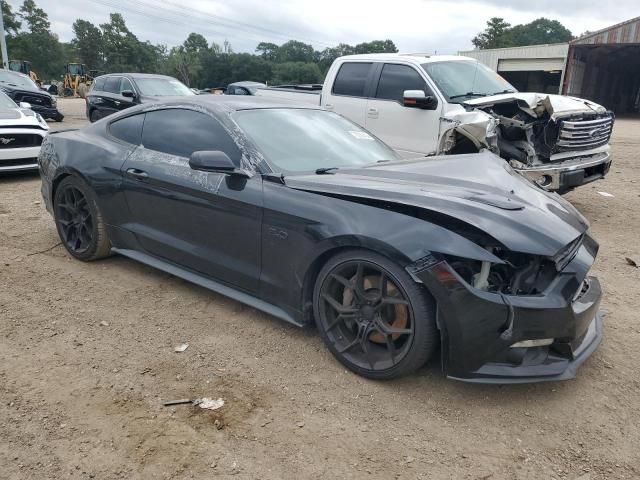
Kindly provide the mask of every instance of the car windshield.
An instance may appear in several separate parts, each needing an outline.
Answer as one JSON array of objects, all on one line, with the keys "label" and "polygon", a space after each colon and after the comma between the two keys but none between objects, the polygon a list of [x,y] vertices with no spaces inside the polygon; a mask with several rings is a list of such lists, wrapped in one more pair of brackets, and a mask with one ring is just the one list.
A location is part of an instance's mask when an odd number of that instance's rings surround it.
[{"label": "car windshield", "polygon": [[196,95],[187,86],[175,79],[159,78],[149,78],[136,78],[135,81],[142,95],[147,96],[173,96]]},{"label": "car windshield", "polygon": [[498,74],[481,63],[476,61],[461,61],[445,61],[422,64],[423,68],[436,84],[441,92],[445,95],[450,103],[461,103],[469,99],[482,97],[500,93],[509,93],[518,91]]},{"label": "car windshield", "polygon": [[38,89],[35,83],[29,78],[25,76],[15,73],[11,73],[7,71],[0,71],[0,84],[5,84],[13,86],[31,89]]},{"label": "car windshield", "polygon": [[0,109],[4,110],[9,109],[17,108],[17,106],[15,102],[5,94],[1,92],[0,93]]},{"label": "car windshield", "polygon": [[234,119],[244,132],[256,145],[276,171],[289,172],[308,172],[324,169],[357,167],[400,158],[392,149],[355,124],[334,113],[320,110],[285,108],[277,109],[260,109],[239,111],[234,115]]}]

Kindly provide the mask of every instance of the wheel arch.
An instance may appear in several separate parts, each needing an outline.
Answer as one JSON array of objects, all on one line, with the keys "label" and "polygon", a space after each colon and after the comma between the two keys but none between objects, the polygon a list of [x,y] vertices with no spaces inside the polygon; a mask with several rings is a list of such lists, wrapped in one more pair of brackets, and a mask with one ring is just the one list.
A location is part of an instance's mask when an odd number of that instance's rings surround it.
[{"label": "wheel arch", "polygon": [[311,261],[302,266],[299,277],[303,279],[301,293],[302,296],[301,301],[304,323],[313,323],[313,292],[318,275],[323,267],[329,259],[338,254],[347,250],[358,250],[375,252],[386,257],[391,260],[397,262],[402,268],[411,262],[411,259],[401,251],[382,241],[370,237],[360,236],[344,236],[330,239],[323,243],[322,247],[316,250],[313,255],[310,255]]}]

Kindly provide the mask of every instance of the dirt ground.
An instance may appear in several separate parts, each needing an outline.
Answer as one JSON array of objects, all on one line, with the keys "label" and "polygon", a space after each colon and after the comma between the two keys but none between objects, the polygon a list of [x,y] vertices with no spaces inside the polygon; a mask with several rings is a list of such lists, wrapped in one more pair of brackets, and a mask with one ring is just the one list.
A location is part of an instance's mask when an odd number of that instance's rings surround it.
[{"label": "dirt ground", "polygon": [[[71,259],[60,245],[54,225],[40,199],[38,174],[0,178],[0,478],[19,479],[245,478],[250,479],[347,478],[396,479],[640,479],[640,326],[638,322],[640,270],[626,264],[625,256],[640,257],[640,171],[638,167],[640,120],[621,119],[616,122],[613,143],[614,165],[607,179],[567,195],[592,223],[592,231],[602,246],[594,270],[605,288],[603,307],[607,311],[604,342],[573,381],[514,386],[469,385],[443,379],[436,363],[405,379],[386,383],[368,381],[346,371],[333,359],[313,330],[301,330],[226,298],[119,256],[88,265]],[[224,398],[225,406],[214,412],[189,406],[163,407],[164,400],[201,397]],[[61,107],[69,116],[57,128],[83,123],[83,102],[62,100]],[[174,352],[175,345],[189,343],[183,354]],[[614,197],[600,196],[599,191],[610,192]]]}]

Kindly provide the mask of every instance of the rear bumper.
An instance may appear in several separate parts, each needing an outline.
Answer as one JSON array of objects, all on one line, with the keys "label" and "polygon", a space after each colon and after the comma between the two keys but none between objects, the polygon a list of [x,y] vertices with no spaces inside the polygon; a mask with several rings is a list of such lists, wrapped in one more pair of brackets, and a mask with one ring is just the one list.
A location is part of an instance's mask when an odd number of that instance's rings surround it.
[{"label": "rear bumper", "polygon": [[576,187],[604,178],[610,169],[611,159],[609,152],[604,152],[584,158],[572,159],[555,163],[550,163],[538,166],[523,168],[513,167],[517,172],[547,190],[562,193],[570,190]]},{"label": "rear bumper", "polygon": [[[448,378],[477,383],[522,383],[568,379],[574,377],[578,368],[596,349],[602,338],[602,319],[598,312],[602,294],[598,279],[586,275],[594,260],[598,246],[588,235],[573,259],[557,276],[543,293],[536,295],[504,295],[476,289],[468,284],[444,261],[433,262],[431,266],[414,275],[434,296],[438,305],[438,325],[442,338],[442,361],[444,371]],[[519,346],[528,341],[547,343],[543,346]]]}]

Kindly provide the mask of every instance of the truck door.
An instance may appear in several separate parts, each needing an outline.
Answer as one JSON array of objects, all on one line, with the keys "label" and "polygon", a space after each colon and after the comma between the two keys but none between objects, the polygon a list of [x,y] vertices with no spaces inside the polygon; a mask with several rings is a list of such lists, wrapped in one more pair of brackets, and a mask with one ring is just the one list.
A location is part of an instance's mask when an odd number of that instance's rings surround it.
[{"label": "truck door", "polygon": [[427,96],[435,96],[422,74],[413,66],[405,64],[383,63],[377,83],[373,89],[367,105],[365,128],[373,133],[399,152],[403,156],[408,157],[435,153],[437,148],[442,102],[433,110],[427,110],[405,107],[403,103],[403,91],[408,90],[423,90]]},{"label": "truck door", "polygon": [[345,62],[340,65],[330,90],[322,94],[322,106],[329,111],[334,111],[342,115],[363,127],[365,127],[367,102],[367,95],[374,76],[374,64],[371,62],[352,62]]}]

